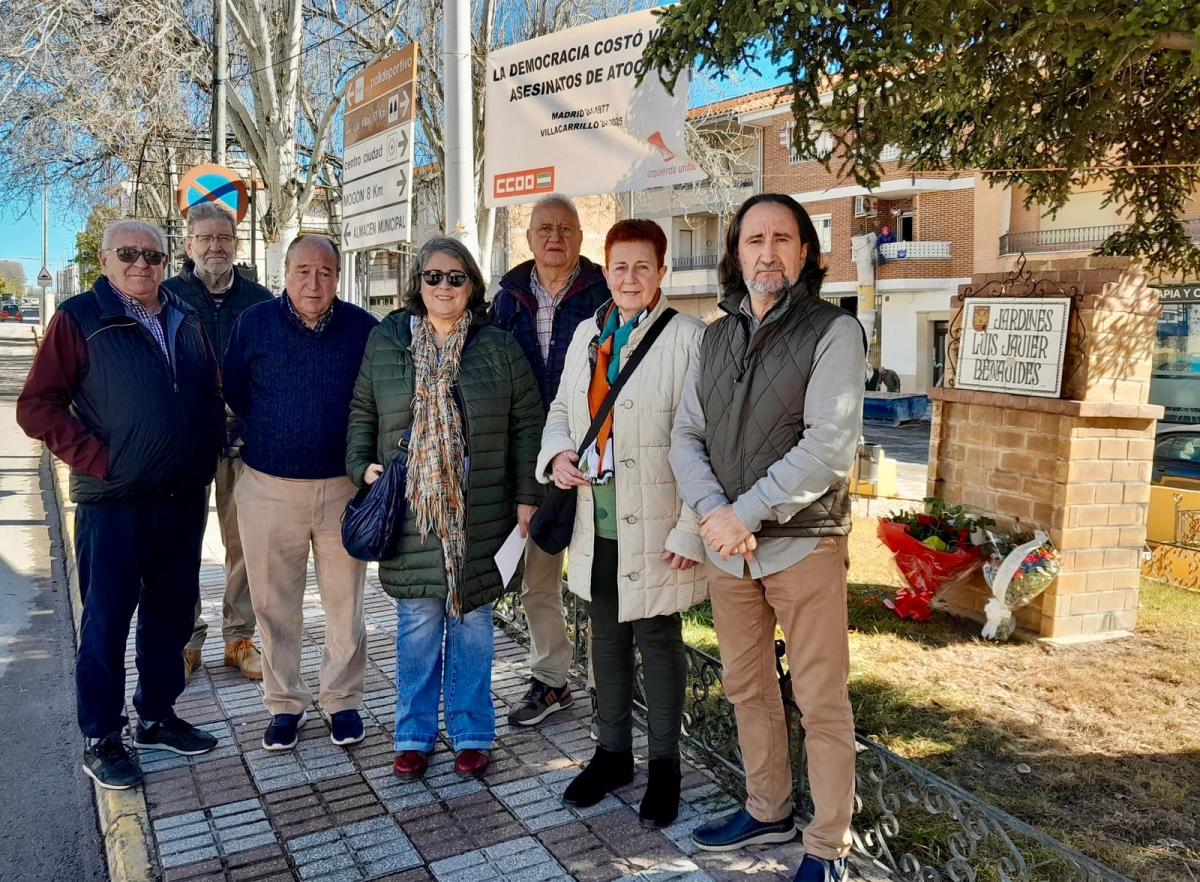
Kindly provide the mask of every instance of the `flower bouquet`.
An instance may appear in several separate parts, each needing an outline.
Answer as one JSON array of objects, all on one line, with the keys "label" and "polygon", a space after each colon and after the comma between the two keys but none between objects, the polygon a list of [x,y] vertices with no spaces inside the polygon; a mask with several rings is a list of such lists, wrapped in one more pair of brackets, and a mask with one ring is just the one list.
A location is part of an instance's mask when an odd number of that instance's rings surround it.
[{"label": "flower bouquet", "polygon": [[1015,629],[1014,610],[1029,603],[1044,591],[1058,574],[1061,568],[1061,559],[1058,551],[1043,531],[1037,531],[1032,537],[1028,534],[1007,535],[986,533],[985,541],[986,557],[983,563],[983,575],[993,595],[985,607],[986,621],[981,635],[987,639],[1007,639]]},{"label": "flower bouquet", "polygon": [[922,512],[899,512],[879,519],[878,536],[893,554],[893,558],[907,585],[897,590],[895,598],[883,602],[900,617],[923,623],[930,618],[932,601],[944,589],[966,578],[980,565],[982,554],[975,539],[980,538],[984,529],[994,523],[990,519],[977,517],[966,513],[961,506],[947,507],[943,499],[931,497],[924,500],[926,509]]}]

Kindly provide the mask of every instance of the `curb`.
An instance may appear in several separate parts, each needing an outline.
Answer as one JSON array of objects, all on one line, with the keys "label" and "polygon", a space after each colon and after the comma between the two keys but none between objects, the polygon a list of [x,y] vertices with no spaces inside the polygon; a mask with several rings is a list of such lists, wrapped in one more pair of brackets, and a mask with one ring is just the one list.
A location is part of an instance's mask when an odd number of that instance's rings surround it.
[{"label": "curb", "polygon": [[[138,788],[121,791],[109,790],[93,784],[101,834],[104,843],[109,875],[112,882],[155,882],[162,877],[156,872],[150,837],[151,824],[143,790]],[[82,605],[76,565],[74,512],[76,505],[69,500],[67,489],[69,468],[46,451],[43,456],[43,477],[48,477],[52,485],[63,544],[63,561],[68,583],[76,641],[79,633]]]}]

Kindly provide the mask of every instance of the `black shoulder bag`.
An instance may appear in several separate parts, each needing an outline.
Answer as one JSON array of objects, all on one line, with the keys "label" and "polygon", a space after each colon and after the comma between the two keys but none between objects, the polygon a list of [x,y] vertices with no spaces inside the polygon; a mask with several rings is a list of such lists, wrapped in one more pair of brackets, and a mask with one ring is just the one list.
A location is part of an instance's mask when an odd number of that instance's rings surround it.
[{"label": "black shoulder bag", "polygon": [[389,560],[397,554],[401,531],[407,508],[406,488],[411,427],[404,435],[380,476],[374,483],[359,489],[355,496],[347,505],[342,518],[342,538],[344,547],[351,557],[368,562]]},{"label": "black shoulder bag", "polygon": [[[577,501],[577,488],[561,489],[552,483],[530,524],[530,539],[547,554],[557,555],[569,545],[574,525]],[[619,373],[602,402],[577,452],[580,458],[597,436],[621,389],[666,326],[677,313],[676,309],[668,308],[658,318]]]}]

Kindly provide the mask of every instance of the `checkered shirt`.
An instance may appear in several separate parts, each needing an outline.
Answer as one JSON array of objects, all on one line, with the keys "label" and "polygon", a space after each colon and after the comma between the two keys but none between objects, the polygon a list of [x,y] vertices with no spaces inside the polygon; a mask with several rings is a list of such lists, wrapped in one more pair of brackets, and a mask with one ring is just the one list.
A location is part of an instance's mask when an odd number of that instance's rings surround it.
[{"label": "checkered shirt", "polygon": [[110,284],[121,300],[125,309],[126,314],[137,321],[147,329],[158,343],[167,361],[171,364],[171,354],[166,334],[165,321],[166,315],[161,293],[159,295],[160,310],[156,313],[152,314],[137,300],[121,291],[116,285],[111,285],[111,279]]},{"label": "checkered shirt", "polygon": [[530,281],[532,292],[537,302],[536,329],[543,360],[548,358],[553,332],[554,314],[561,298],[570,288],[579,274],[581,265],[577,262],[576,267],[557,294],[553,294],[540,283],[535,265],[531,272]]},{"label": "checkered shirt", "polygon": [[331,319],[335,307],[332,303],[330,307],[318,320],[314,326],[310,328],[305,321],[295,309],[289,295],[285,293],[283,296],[289,316],[304,330],[318,335],[322,333],[328,325]]}]

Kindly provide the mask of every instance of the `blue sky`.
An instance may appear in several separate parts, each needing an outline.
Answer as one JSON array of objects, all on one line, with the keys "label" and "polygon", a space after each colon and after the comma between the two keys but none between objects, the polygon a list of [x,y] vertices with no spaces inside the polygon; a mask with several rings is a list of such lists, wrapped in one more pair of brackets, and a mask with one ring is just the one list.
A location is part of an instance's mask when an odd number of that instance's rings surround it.
[{"label": "blue sky", "polygon": [[[28,204],[7,204],[0,216],[0,259],[18,259],[24,266],[28,281],[33,285],[41,263],[42,232],[41,211],[41,193],[32,193]],[[74,256],[74,233],[83,226],[84,218],[66,215],[51,202],[48,250],[48,265],[52,273],[63,268]]]}]

